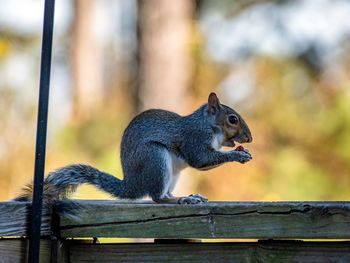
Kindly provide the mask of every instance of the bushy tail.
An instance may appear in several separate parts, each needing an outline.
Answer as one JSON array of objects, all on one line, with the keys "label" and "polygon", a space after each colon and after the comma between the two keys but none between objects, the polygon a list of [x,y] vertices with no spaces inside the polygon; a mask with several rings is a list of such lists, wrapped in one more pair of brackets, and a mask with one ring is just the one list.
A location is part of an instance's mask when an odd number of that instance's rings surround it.
[{"label": "bushy tail", "polygon": [[[64,167],[52,172],[45,178],[44,182],[43,203],[50,205],[54,204],[58,201],[66,199],[73,193],[74,193],[78,186],[86,183],[97,187],[115,197],[124,197],[125,193],[125,189],[123,181],[118,179],[112,175],[108,174],[88,165],[75,164]],[[17,201],[32,201],[33,185],[29,184],[22,189],[22,193],[13,200]]]}]

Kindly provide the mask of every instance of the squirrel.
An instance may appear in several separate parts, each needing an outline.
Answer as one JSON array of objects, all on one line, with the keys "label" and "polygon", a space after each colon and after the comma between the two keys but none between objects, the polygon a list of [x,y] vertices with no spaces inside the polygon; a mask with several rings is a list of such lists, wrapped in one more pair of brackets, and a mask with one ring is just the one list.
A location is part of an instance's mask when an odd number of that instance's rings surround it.
[{"label": "squirrel", "polygon": [[[245,163],[252,159],[251,154],[240,145],[235,150],[227,151],[220,151],[221,146],[234,147],[236,142],[241,143],[249,143],[253,140],[250,129],[242,117],[233,109],[220,103],[216,93],[210,93],[207,103],[188,116],[181,116],[173,112],[159,109],[153,109],[142,112],[131,121],[124,132],[121,143],[121,160],[124,177],[122,180],[88,165],[80,164],[69,165],[52,172],[45,178],[43,199],[45,204],[53,204],[61,200],[68,198],[69,194],[74,192],[78,186],[85,183],[95,186],[115,197],[123,199],[138,199],[148,196],[156,203],[194,204],[208,202],[207,198],[199,194],[194,194],[183,197],[176,197],[171,194],[178,180],[180,171],[189,166],[199,170],[208,170],[228,162],[236,162]],[[23,190],[22,194],[15,198],[16,201],[31,201],[33,186],[28,184]]]}]

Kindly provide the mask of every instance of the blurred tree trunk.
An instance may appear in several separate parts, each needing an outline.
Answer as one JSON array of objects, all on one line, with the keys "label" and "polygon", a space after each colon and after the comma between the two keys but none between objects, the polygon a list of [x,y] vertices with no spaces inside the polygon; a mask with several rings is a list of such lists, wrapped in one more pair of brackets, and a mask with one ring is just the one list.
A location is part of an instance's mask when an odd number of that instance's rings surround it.
[{"label": "blurred tree trunk", "polygon": [[94,15],[94,9],[96,4],[95,0],[74,0],[74,11],[71,34],[71,63],[72,71],[73,93],[73,113],[72,120],[78,122],[85,119],[97,108],[101,105],[103,98],[103,89],[102,85],[103,81],[101,59],[101,49],[99,45],[99,42],[93,31]]},{"label": "blurred tree trunk", "polygon": [[191,22],[194,16],[195,10],[195,2],[191,0],[178,0],[174,1],[152,0],[140,0],[138,3],[138,59],[139,64],[138,79],[138,89],[136,102],[139,102],[138,110],[142,110],[150,108],[161,108],[179,112],[184,112],[184,103],[190,83],[191,73],[191,65],[189,47],[189,42]]},{"label": "blurred tree trunk", "polygon": [[[163,1],[165,0],[138,0],[138,50],[137,54],[138,64],[138,76],[135,102],[137,103],[136,111],[152,108],[160,108],[182,113],[186,112],[189,87],[191,83],[192,71],[192,67],[190,57],[189,43],[191,30],[191,24],[194,18],[195,12],[195,1],[189,0]],[[183,175],[180,179],[175,190],[175,194],[180,195],[189,194],[192,187],[192,182],[189,176]]]}]

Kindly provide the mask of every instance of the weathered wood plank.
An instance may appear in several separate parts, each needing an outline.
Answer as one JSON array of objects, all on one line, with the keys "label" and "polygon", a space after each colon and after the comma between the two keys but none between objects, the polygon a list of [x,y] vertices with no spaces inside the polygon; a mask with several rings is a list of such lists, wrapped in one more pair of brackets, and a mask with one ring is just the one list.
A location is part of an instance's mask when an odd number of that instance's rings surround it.
[{"label": "weathered wood plank", "polygon": [[[24,239],[0,239],[0,263],[27,263],[28,247],[28,240]],[[51,240],[41,240],[40,247],[40,263],[49,263],[51,259]]]},{"label": "weathered wood plank", "polygon": [[[29,227],[28,221],[30,209],[30,203],[18,202],[0,202],[0,236],[28,236],[28,225]],[[48,209],[44,208],[43,210],[42,229],[42,235],[51,235],[50,227],[51,228],[50,224],[51,218]]]},{"label": "weathered wood plank", "polygon": [[216,202],[198,205],[182,205],[139,203],[130,203],[110,201],[80,201],[81,208],[78,213],[79,221],[61,218],[60,231],[62,237],[124,237],[147,238],[233,238],[278,239],[350,239],[350,202]]},{"label": "weathered wood plank", "polygon": [[74,263],[85,262],[102,262],[106,263],[111,262],[179,262],[250,262],[316,262],[320,263],[325,262],[350,262],[350,242],[291,242],[260,242],[238,243],[199,243],[177,244],[153,244],[149,243],[119,244],[96,244],[98,245],[73,243],[69,245],[69,254],[70,262]]}]

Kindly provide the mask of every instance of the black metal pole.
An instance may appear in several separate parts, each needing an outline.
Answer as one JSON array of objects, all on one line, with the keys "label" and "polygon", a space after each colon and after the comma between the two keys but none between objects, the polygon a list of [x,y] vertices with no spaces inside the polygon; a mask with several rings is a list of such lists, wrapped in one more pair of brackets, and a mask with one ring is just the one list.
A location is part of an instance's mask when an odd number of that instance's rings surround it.
[{"label": "black metal pole", "polygon": [[45,0],[43,28],[40,75],[38,115],[37,123],[36,150],[34,176],[34,186],[32,206],[31,219],[28,262],[33,263],[39,263],[40,245],[41,224],[42,210],[43,184],[45,164],[46,145],[47,123],[49,92],[50,79],[51,63],[52,43],[54,19],[54,12],[55,0]]}]

